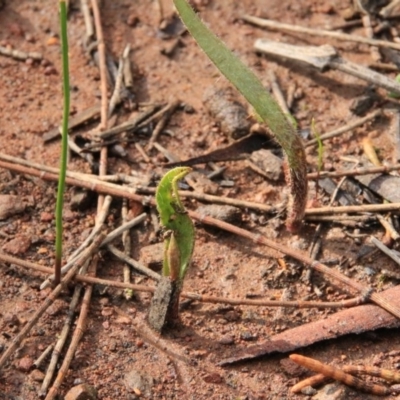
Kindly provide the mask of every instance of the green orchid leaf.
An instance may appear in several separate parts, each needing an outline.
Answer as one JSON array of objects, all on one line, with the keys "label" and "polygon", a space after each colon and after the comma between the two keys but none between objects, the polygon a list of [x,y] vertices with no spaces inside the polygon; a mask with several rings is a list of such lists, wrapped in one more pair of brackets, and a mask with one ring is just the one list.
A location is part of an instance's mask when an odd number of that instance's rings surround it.
[{"label": "green orchid leaf", "polygon": [[183,205],[179,197],[178,188],[178,181],[188,174],[192,169],[188,167],[177,167],[166,173],[158,185],[155,196],[161,224],[165,230],[163,270],[163,275],[170,276],[171,280],[183,280],[189,266],[194,248],[195,234],[194,224],[187,214]]},{"label": "green orchid leaf", "polygon": [[290,189],[290,196],[288,204],[288,211],[287,226],[290,231],[296,231],[300,226],[304,215],[307,198],[306,158],[304,149],[301,139],[297,134],[295,129],[285,116],[278,104],[267,91],[253,72],[246,66],[228,49],[224,43],[209,30],[195,13],[186,0],[174,0],[175,6],[188,30],[198,44],[223,75],[228,79],[253,107],[256,113],[269,127],[282,147],[286,155],[288,165],[286,176]]}]

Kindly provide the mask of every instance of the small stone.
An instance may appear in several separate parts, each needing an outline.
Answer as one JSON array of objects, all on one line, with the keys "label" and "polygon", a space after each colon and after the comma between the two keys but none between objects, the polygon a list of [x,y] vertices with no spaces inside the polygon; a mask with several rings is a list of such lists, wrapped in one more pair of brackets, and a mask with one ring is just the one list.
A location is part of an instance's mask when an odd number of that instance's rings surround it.
[{"label": "small stone", "polygon": [[12,195],[0,195],[0,220],[2,220],[6,219],[15,214],[20,213],[24,211],[26,207],[26,203],[23,202],[20,198],[20,197]]},{"label": "small stone", "polygon": [[207,216],[221,220],[227,222],[234,222],[240,219],[241,215],[241,210],[237,207],[226,205],[222,205],[212,204],[210,205],[206,205],[198,207],[197,212],[202,216]]},{"label": "small stone", "polygon": [[139,261],[146,266],[151,269],[156,270],[160,270],[162,265],[164,254],[164,243],[157,243],[152,245],[146,246],[141,248]]},{"label": "small stone", "polygon": [[234,337],[230,335],[226,335],[222,337],[221,337],[219,341],[218,342],[223,345],[230,345],[234,344]]},{"label": "small stone", "polygon": [[40,215],[40,221],[43,222],[49,222],[53,220],[54,216],[54,214],[47,212],[42,212]]},{"label": "small stone", "polygon": [[27,252],[31,244],[31,241],[29,237],[21,235],[16,237],[7,243],[2,247],[3,251],[15,255],[19,255],[23,254]]},{"label": "small stone", "polygon": [[46,312],[48,315],[55,316],[59,314],[64,310],[66,310],[68,307],[67,303],[64,301],[60,299],[56,299],[53,303],[52,305],[47,308]]},{"label": "small stone", "polygon": [[283,174],[283,160],[275,155],[269,150],[261,149],[256,151],[251,154],[250,161],[256,165],[259,169],[259,172],[268,179],[275,181],[280,180]]},{"label": "small stone", "polygon": [[44,373],[37,369],[35,369],[30,373],[30,377],[31,377],[33,381],[40,382],[42,382],[43,381],[45,376]]},{"label": "small stone", "polygon": [[113,307],[104,307],[101,312],[102,317],[103,316],[107,316],[105,317],[113,315],[114,311]]},{"label": "small stone", "polygon": [[72,211],[83,211],[88,208],[93,198],[93,195],[89,191],[80,189],[75,189],[72,198],[71,197],[70,207]]},{"label": "small stone", "polygon": [[34,361],[31,357],[27,356],[25,356],[19,360],[17,367],[20,371],[25,372],[26,372],[30,371],[33,365]]},{"label": "small stone", "polygon": [[[349,399],[354,398],[354,389],[353,389],[335,381],[334,383],[326,385],[320,390],[311,398],[314,400],[322,400],[343,399]],[[371,396],[363,393],[362,400],[369,400],[376,399],[376,396]]]},{"label": "small stone", "polygon": [[50,37],[47,41],[47,46],[59,45],[59,41],[57,37]]},{"label": "small stone", "polygon": [[57,73],[57,72],[54,66],[46,66],[44,70],[44,74],[48,76],[49,75],[56,75]]},{"label": "small stone", "polygon": [[131,392],[137,393],[139,392],[146,398],[151,398],[151,392],[154,385],[154,380],[151,376],[140,373],[135,370],[131,370],[125,375],[124,380],[125,385],[127,389]]},{"label": "small stone", "polygon": [[77,213],[71,210],[66,209],[63,214],[63,220],[67,222],[71,222],[76,219],[77,219],[78,215]]},{"label": "small stone", "polygon": [[240,337],[242,340],[247,341],[252,341],[257,340],[257,335],[253,334],[252,333],[248,331],[243,331],[245,332],[241,332]]},{"label": "small stone", "polygon": [[279,361],[281,366],[287,374],[293,377],[299,377],[304,374],[306,370],[305,368],[295,363],[295,362],[288,358],[285,358]]},{"label": "small stone", "polygon": [[207,383],[211,383],[216,384],[223,383],[224,381],[223,377],[217,373],[210,373],[203,377],[203,380]]},{"label": "small stone", "polygon": [[97,391],[94,387],[87,384],[81,384],[71,388],[67,393],[64,399],[65,400],[96,400],[97,398]]},{"label": "small stone", "polygon": [[302,388],[301,391],[302,394],[309,396],[317,394],[318,391],[311,386],[309,386]]}]

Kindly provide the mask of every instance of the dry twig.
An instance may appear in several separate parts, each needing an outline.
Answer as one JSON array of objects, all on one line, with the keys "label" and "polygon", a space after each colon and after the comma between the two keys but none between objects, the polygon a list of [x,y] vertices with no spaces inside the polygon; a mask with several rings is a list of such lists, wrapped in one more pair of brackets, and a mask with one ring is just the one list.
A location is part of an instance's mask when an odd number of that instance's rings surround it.
[{"label": "dry twig", "polygon": [[2,355],[0,359],[0,369],[2,369],[10,357],[14,352],[24,338],[28,335],[30,331],[49,306],[51,305],[60,293],[66,286],[68,282],[72,280],[77,271],[93,254],[97,249],[104,237],[101,233],[86,250],[81,255],[81,256],[74,266],[52,292],[47,297],[40,308],[35,313],[30,320],[13,340],[9,347],[7,349]]},{"label": "dry twig", "polygon": [[34,60],[40,61],[43,57],[41,53],[35,52],[25,52],[18,50],[2,46],[0,46],[0,54],[6,56],[11,57],[15,59],[24,61],[30,58]]},{"label": "dry twig", "polygon": [[[272,307],[315,308],[347,308],[356,306],[362,304],[365,299],[361,297],[355,297],[350,299],[334,302],[308,301],[302,300],[288,301],[270,300],[262,299],[258,300],[248,299],[231,299],[222,297],[210,296],[189,292],[182,292],[181,297],[199,302],[219,304],[242,305]],[[156,287],[152,286],[134,284],[98,278],[92,276],[76,275],[74,281],[82,283],[95,284],[123,289],[127,289],[140,292],[154,293]],[[52,272],[51,268],[13,257],[0,252],[0,260],[9,263],[31,270],[46,273]],[[157,276],[150,276],[157,281],[161,278],[157,273]]]},{"label": "dry twig", "polygon": [[366,38],[361,36],[353,35],[337,32],[328,31],[326,30],[309,28],[296,25],[282,23],[275,21],[254,17],[249,15],[245,15],[241,18],[245,21],[261,27],[272,28],[270,29],[280,30],[298,33],[303,33],[316,36],[329,37],[340,40],[350,41],[367,44],[371,46],[375,46],[387,48],[392,48],[396,50],[400,50],[400,44],[396,43],[389,42],[384,40],[379,40]]},{"label": "dry twig", "polygon": [[[279,244],[262,236],[237,227],[228,223],[209,217],[204,216],[189,210],[189,215],[194,219],[202,223],[219,228],[249,239],[257,244],[262,244],[268,247],[291,257],[309,266],[319,272],[334,279],[351,288],[357,291],[400,319],[400,309],[387,302],[379,293],[375,293],[371,288],[366,287],[355,281],[324,265],[313,260],[306,254],[297,250]],[[115,194],[124,197],[131,198],[141,203],[145,200],[142,197],[130,191],[129,188],[120,187],[108,183],[106,187],[99,184],[91,185],[86,181],[74,178],[67,178],[65,183],[86,187],[90,186],[90,189],[109,194],[111,191]],[[57,174],[46,173],[3,162],[0,162],[0,166],[11,169],[54,180],[58,179]],[[372,206],[379,210],[391,208],[399,210],[400,204],[391,204],[356,206],[355,211],[369,212]],[[354,206],[344,207],[326,208],[323,213],[331,213],[339,208],[342,212],[354,212]],[[308,213],[319,214],[319,209],[313,209]],[[155,201],[150,199],[148,203],[155,205]]]},{"label": "dry twig", "polygon": [[297,354],[293,354],[289,356],[291,360],[315,372],[320,373],[328,377],[344,383],[349,386],[354,387],[363,391],[378,395],[388,395],[392,393],[392,390],[380,385],[376,384],[370,384],[359,379],[337,368],[320,362],[311,358],[305,357]]}]

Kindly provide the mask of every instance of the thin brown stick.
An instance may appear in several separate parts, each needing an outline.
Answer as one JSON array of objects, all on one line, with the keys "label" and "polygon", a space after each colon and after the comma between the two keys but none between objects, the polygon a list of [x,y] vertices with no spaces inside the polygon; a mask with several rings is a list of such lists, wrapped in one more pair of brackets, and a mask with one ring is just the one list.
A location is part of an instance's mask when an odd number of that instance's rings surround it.
[{"label": "thin brown stick", "polygon": [[[89,246],[89,245],[100,232],[103,228],[103,225],[108,214],[109,210],[112,200],[111,196],[107,195],[103,203],[103,207],[97,215],[95,227],[93,228],[91,232],[88,236],[76,250],[72,253],[67,262],[61,269],[61,274],[63,275],[69,271],[79,257],[82,251]],[[52,274],[41,284],[40,289],[42,290],[50,286],[51,282],[54,278],[54,274]]]},{"label": "thin brown stick", "polygon": [[[89,310],[89,306],[93,288],[94,286],[90,285],[85,288],[84,298],[83,296],[81,310],[74,333],[71,342],[57,376],[45,399],[46,400],[53,400],[56,396],[65,376],[66,376],[68,370],[73,358],[78,345],[84,333],[85,324]],[[98,257],[93,258],[92,265],[95,270],[98,261]]]},{"label": "thin brown stick", "polygon": [[68,282],[72,280],[76,272],[97,249],[99,245],[104,238],[104,237],[101,233],[92,244],[82,253],[81,257],[74,266],[55,289],[47,296],[42,305],[35,313],[31,319],[14,339],[11,344],[3,354],[0,359],[0,369],[2,369],[10,357],[14,352],[22,341],[28,334],[32,328],[50,305],[51,305],[60,293],[66,286]]},{"label": "thin brown stick", "polygon": [[[343,367],[341,371],[354,375],[363,375],[363,374],[381,378],[386,380],[390,382],[394,382],[396,383],[400,382],[400,373],[396,371],[390,370],[375,367],[365,366],[361,366],[349,365]],[[291,388],[291,393],[298,393],[304,388],[308,386],[317,386],[323,383],[328,379],[325,375],[321,374],[317,374],[299,382]]]},{"label": "thin brown stick", "polygon": [[[191,198],[196,200],[218,204],[230,205],[243,208],[247,208],[264,212],[269,213],[273,213],[277,211],[278,207],[269,206],[261,203],[257,203],[248,201],[212,195],[196,192],[184,191],[179,191],[179,195],[185,198]],[[155,188],[144,187],[142,186],[137,186],[136,189],[138,193],[147,194],[155,194],[156,190]]]},{"label": "thin brown stick", "polygon": [[323,264],[313,260],[307,254],[282,245],[278,244],[267,238],[257,234],[255,234],[222,221],[220,221],[210,217],[202,217],[197,213],[189,212],[189,215],[200,222],[228,231],[249,239],[258,244],[262,244],[268,247],[293,258],[309,266],[313,269],[359,292],[363,296],[365,296],[398,318],[400,318],[400,309],[387,302],[380,294],[372,292],[374,290],[359,283],[332,269]]},{"label": "thin brown stick", "polygon": [[147,150],[151,149],[154,143],[158,138],[159,135],[165,127],[172,114],[173,114],[180,104],[180,100],[175,100],[166,105],[161,111],[160,109],[160,113],[163,112],[162,116],[155,127],[149,140]]},{"label": "thin brown stick", "polygon": [[69,307],[68,313],[66,318],[64,322],[64,325],[58,339],[53,351],[51,359],[44,379],[40,390],[38,396],[41,398],[45,396],[52,380],[56,369],[57,364],[63,348],[67,339],[74,318],[75,310],[78,305],[82,289],[82,285],[76,285],[74,291]]},{"label": "thin brown stick", "polygon": [[[185,298],[200,302],[219,304],[242,305],[272,307],[283,307],[306,308],[312,307],[321,308],[344,308],[353,307],[362,304],[365,299],[361,297],[356,297],[351,299],[334,302],[306,301],[301,300],[289,301],[241,299],[232,299],[212,296],[208,296],[190,292],[182,292],[181,296]],[[139,292],[143,292],[154,293],[155,287],[153,286],[141,285],[103,279],[90,276],[76,275],[73,279],[77,282],[99,285],[131,290]],[[0,252],[0,260],[9,263],[28,269],[40,272],[48,273],[52,271],[51,268],[13,257]],[[160,279],[157,276],[155,280]]]},{"label": "thin brown stick", "polygon": [[[188,214],[193,218],[202,223],[219,228],[249,239],[258,244],[263,244],[270,248],[287,255],[307,265],[323,274],[328,276],[358,291],[364,296],[370,293],[371,289],[360,284],[324,265],[312,260],[308,255],[304,253],[279,244],[260,235],[254,234],[250,232],[219,220],[210,217],[206,217],[190,210]],[[140,196],[129,192],[129,188],[119,187],[116,185],[108,184],[107,190],[104,186],[99,184],[93,185],[92,182],[90,189],[100,191],[108,194],[111,192],[110,187],[111,185],[113,194],[123,197],[131,198],[141,203],[145,200]],[[1,166],[14,170],[21,170],[27,173],[38,176],[42,178],[46,177],[53,180],[59,179],[56,174],[45,173],[16,165],[0,162],[0,168]],[[374,302],[400,319],[400,309],[390,304],[377,293],[372,293],[369,298]],[[87,182],[77,179],[67,178],[65,183],[79,186],[88,187]],[[400,209],[400,204],[395,203],[391,204],[376,205],[380,210],[384,207],[392,206],[392,209]],[[361,207],[362,212],[368,211],[371,205]],[[345,208],[351,211],[352,207],[338,207],[335,209],[341,209]],[[155,205],[154,199],[150,199],[148,203]],[[319,213],[316,209],[312,209],[315,213]],[[358,207],[356,211],[361,211]]]},{"label": "thin brown stick", "polygon": [[392,390],[380,385],[374,384],[370,384],[359,379],[339,369],[329,365],[320,362],[311,358],[305,357],[297,354],[293,354],[289,356],[291,360],[315,372],[320,373],[328,377],[344,383],[349,386],[354,387],[363,391],[366,392],[378,395],[388,395],[392,393]]},{"label": "thin brown stick", "polygon": [[[155,194],[155,189],[141,186],[135,188],[125,187],[106,182],[110,179],[107,175],[104,178],[93,175],[79,173],[71,171],[67,171],[67,183],[74,186],[83,187],[100,193],[113,195],[134,200],[138,202],[143,202],[144,198],[136,193],[151,194]],[[54,177],[58,176],[59,170],[53,167],[50,167],[0,153],[0,160],[7,160],[14,164],[0,161],[0,167],[19,172],[25,174],[37,176],[45,180],[58,180]],[[198,193],[185,191],[179,191],[179,194],[183,197],[196,199],[202,201],[220,204],[226,204],[240,207],[253,209],[264,212],[271,213],[276,212],[277,208],[260,203],[256,203],[247,201]],[[22,167],[27,166],[39,170],[37,171],[27,168]]]},{"label": "thin brown stick", "polygon": [[316,36],[329,37],[340,40],[349,41],[366,44],[371,46],[375,46],[400,50],[400,44],[386,41],[384,40],[371,39],[356,35],[352,35],[339,32],[328,31],[326,30],[309,28],[296,25],[286,24],[271,20],[256,17],[248,15],[245,15],[241,18],[245,21],[261,27],[263,27],[281,31],[280,30],[298,33],[303,33]]},{"label": "thin brown stick", "polygon": [[291,388],[291,393],[299,393],[305,388],[309,386],[314,387],[315,387],[324,383],[332,379],[322,374],[317,374],[313,376],[312,376],[300,381]]},{"label": "thin brown stick", "polygon": [[92,9],[93,13],[94,21],[96,32],[97,45],[99,56],[99,64],[101,87],[101,117],[100,130],[103,130],[107,128],[107,119],[108,117],[107,112],[108,108],[107,87],[107,76],[106,55],[104,39],[99,8],[98,4],[98,0],[91,0]]}]

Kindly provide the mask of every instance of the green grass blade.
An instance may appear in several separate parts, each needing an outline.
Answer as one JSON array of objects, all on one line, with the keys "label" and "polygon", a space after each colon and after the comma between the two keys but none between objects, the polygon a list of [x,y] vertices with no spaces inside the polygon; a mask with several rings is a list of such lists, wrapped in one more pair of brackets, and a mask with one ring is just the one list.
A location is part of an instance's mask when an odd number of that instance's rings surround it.
[{"label": "green grass blade", "polygon": [[256,112],[269,127],[282,147],[286,155],[288,163],[287,180],[289,181],[291,196],[288,206],[288,216],[287,225],[290,231],[294,231],[299,228],[304,214],[307,196],[306,161],[304,149],[300,138],[293,127],[287,119],[277,103],[265,89],[255,74],[238,59],[202,22],[185,0],[174,0],[175,5],[188,30],[205,53],[221,72],[237,89],[253,107]]},{"label": "green grass blade", "polygon": [[[155,197],[160,218],[161,224],[166,231],[166,235],[164,243],[164,251],[163,274],[174,279],[178,277],[179,281],[183,279],[190,263],[194,247],[195,233],[193,222],[187,214],[178,194],[178,181],[190,172],[192,168],[186,167],[177,167],[166,173],[160,182],[157,188]],[[175,265],[178,261],[179,260],[179,267]]]},{"label": "green grass blade", "polygon": [[60,274],[62,259],[62,247],[63,225],[62,219],[63,213],[63,198],[65,187],[65,181],[67,165],[68,131],[68,120],[70,108],[69,75],[68,45],[67,28],[67,8],[64,0],[60,0],[60,22],[61,34],[62,56],[63,95],[64,101],[63,109],[62,132],[62,143],[60,163],[60,171],[58,185],[56,211],[56,253],[55,276],[55,284],[60,283]]}]

